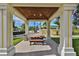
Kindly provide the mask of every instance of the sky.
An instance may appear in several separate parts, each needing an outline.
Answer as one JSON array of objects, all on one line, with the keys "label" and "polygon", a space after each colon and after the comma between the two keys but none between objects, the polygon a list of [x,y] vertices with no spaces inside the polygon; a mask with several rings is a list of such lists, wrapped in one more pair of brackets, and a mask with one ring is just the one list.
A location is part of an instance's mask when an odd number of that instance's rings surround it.
[{"label": "sky", "polygon": [[[19,18],[14,15],[13,14],[13,19],[15,22],[15,26],[19,27],[25,22],[23,20]],[[30,26],[40,26],[40,22],[36,22],[36,23],[32,21],[32,23],[30,20],[29,25]],[[54,19],[52,20],[50,25],[53,26],[57,26],[57,24],[55,24],[56,19]],[[42,22],[41,25],[43,24]]]},{"label": "sky", "polygon": [[[39,24],[41,23],[39,22],[31,22],[30,20],[29,25],[30,26],[41,26]],[[57,24],[55,24],[56,20],[57,19],[55,19],[51,21],[50,25],[53,26],[57,26]],[[43,25],[43,21],[41,24],[42,25]]]},{"label": "sky", "polygon": [[19,18],[14,15],[13,14],[13,19],[15,22],[15,26],[19,27],[25,22],[23,20]]}]

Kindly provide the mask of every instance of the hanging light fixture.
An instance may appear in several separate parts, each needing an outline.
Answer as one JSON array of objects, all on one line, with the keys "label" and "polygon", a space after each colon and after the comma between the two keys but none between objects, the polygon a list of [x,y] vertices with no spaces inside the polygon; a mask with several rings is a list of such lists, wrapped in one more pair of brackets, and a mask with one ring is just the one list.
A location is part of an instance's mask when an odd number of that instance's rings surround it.
[{"label": "hanging light fixture", "polygon": [[39,15],[40,16],[42,16],[41,12]]},{"label": "hanging light fixture", "polygon": [[33,14],[33,16],[36,16],[36,14]]}]

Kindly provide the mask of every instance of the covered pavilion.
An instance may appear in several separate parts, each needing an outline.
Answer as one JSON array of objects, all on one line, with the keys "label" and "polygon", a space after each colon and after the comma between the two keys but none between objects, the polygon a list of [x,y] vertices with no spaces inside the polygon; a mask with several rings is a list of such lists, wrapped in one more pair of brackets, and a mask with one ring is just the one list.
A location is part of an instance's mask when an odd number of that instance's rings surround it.
[{"label": "covered pavilion", "polygon": [[28,22],[29,20],[36,21],[46,21],[47,23],[47,40],[48,40],[52,39],[50,37],[50,24],[51,20],[59,16],[60,16],[60,21],[59,19],[60,25],[60,43],[57,49],[59,54],[62,56],[74,56],[77,54],[74,52],[74,48],[72,46],[73,42],[72,44],[72,13],[75,8],[77,5],[78,4],[72,4],[74,3],[70,4],[55,4],[49,3],[51,4],[44,3],[46,4],[41,3],[31,4],[25,3],[27,4],[23,3],[25,4],[18,3],[20,4],[16,3],[10,4],[9,3],[5,4],[7,3],[2,4],[4,3],[0,4],[0,55],[2,56],[7,55],[11,56],[9,55],[14,55],[15,53],[15,47],[14,47],[12,42],[13,38],[13,22],[12,18],[13,20],[13,15],[15,15],[25,21],[25,33],[28,34]]}]

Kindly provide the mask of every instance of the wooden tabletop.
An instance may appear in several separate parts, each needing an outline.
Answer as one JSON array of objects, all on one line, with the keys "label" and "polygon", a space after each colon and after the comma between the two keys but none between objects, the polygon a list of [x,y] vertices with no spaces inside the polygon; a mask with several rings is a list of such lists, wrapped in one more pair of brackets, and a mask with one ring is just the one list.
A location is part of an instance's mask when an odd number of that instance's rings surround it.
[{"label": "wooden tabletop", "polygon": [[41,42],[45,40],[37,39],[34,39],[29,41],[38,42],[40,41]]}]

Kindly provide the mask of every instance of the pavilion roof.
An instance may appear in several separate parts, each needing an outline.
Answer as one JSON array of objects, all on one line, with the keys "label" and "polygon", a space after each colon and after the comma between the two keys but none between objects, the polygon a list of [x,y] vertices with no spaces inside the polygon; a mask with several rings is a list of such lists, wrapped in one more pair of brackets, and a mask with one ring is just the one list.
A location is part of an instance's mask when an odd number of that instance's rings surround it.
[{"label": "pavilion roof", "polygon": [[37,19],[48,20],[50,17],[52,15],[57,11],[59,7],[13,7],[16,8],[23,16],[24,14],[24,18],[25,16],[27,20],[31,20],[29,19],[33,20]]}]

